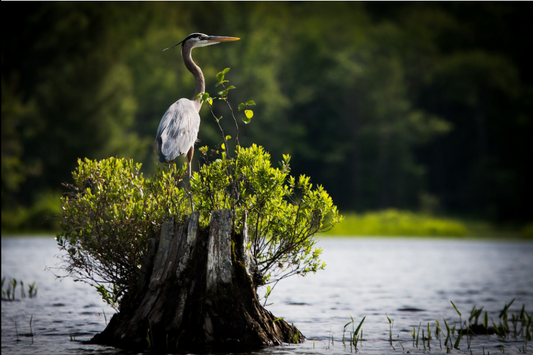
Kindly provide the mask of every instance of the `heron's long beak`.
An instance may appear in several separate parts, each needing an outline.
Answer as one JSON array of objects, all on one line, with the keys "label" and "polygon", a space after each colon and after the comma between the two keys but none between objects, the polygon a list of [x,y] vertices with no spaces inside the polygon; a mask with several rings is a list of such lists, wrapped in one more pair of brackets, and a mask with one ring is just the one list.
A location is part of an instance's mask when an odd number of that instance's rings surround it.
[{"label": "heron's long beak", "polygon": [[211,43],[229,42],[234,41],[240,40],[241,39],[236,37],[220,36],[209,36],[208,40],[207,41]]}]

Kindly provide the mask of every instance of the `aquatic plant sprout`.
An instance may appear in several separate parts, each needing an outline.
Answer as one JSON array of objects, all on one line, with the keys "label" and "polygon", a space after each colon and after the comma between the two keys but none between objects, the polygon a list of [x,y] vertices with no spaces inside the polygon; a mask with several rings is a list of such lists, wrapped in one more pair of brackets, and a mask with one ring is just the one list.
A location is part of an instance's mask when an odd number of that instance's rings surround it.
[{"label": "aquatic plant sprout", "polygon": [[[6,278],[2,276],[1,283],[1,292],[3,300],[8,300],[12,301],[16,299],[16,292],[17,286],[20,286],[20,295],[21,299],[26,298],[26,293],[23,281],[12,278],[10,282],[6,283]],[[36,298],[38,289],[35,281],[32,283],[27,285],[28,293],[28,298]],[[4,284],[8,285],[4,290]]]},{"label": "aquatic plant sprout", "polygon": [[[409,335],[412,339],[412,348],[416,351],[432,351],[431,339],[439,339],[438,347],[443,350],[443,344],[441,340],[441,335],[445,337],[444,347],[447,353],[465,353],[464,341],[466,337],[466,350],[472,353],[472,345],[475,340],[474,336],[487,335],[489,341],[496,342],[501,352],[505,353],[505,348],[511,339],[513,339],[515,349],[520,338],[523,343],[518,345],[518,352],[527,353],[530,349],[530,344],[533,331],[533,319],[525,309],[525,304],[518,313],[509,313],[509,308],[515,300],[513,298],[499,313],[499,323],[494,322],[492,327],[487,328],[478,322],[483,307],[478,308],[474,305],[470,314],[469,320],[462,323],[458,329],[455,325],[450,327],[447,320],[443,318],[446,329],[446,334],[440,326],[439,321],[435,318],[435,332],[431,330],[432,324],[428,321],[426,326],[422,326],[422,322],[419,322],[418,331],[414,325]],[[412,353],[403,344],[399,333],[393,337],[393,330],[394,320],[385,314],[389,328],[387,342],[393,350],[397,350],[393,345],[396,341],[401,347],[403,352]],[[350,349],[358,354],[357,343],[362,340],[362,328],[359,335],[359,331],[367,316],[364,316],[356,330],[352,331]],[[345,324],[342,329],[342,343],[345,349],[346,330],[350,324],[354,327],[355,319],[350,315],[350,321]],[[328,339],[327,348],[329,351],[335,345],[333,332],[330,328]],[[458,315],[462,315],[456,306],[451,302]],[[490,335],[496,335],[498,338],[490,338]],[[508,325],[511,320],[512,327]]]}]

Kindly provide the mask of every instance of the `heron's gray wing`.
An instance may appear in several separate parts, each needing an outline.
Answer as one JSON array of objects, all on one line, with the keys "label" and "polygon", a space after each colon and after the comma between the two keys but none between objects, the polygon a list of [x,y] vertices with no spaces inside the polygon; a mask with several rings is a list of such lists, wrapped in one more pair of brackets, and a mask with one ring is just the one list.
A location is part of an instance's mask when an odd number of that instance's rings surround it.
[{"label": "heron's gray wing", "polygon": [[161,162],[172,161],[179,156],[187,153],[194,144],[197,138],[200,122],[200,118],[199,114],[196,110],[192,101],[188,99],[181,99],[170,106],[162,118],[157,132],[156,139],[158,147],[159,159]]}]

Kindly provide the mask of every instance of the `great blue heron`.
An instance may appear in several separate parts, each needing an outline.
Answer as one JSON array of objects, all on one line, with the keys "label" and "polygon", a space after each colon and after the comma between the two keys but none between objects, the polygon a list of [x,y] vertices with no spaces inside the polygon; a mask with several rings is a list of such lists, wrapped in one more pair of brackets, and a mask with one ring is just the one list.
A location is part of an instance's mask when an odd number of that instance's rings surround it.
[{"label": "great blue heron", "polygon": [[195,76],[196,88],[192,100],[185,98],[181,98],[170,106],[162,118],[158,128],[156,137],[158,154],[160,162],[170,162],[174,160],[179,156],[187,154],[189,179],[191,176],[191,164],[194,152],[194,145],[197,139],[200,122],[199,112],[202,104],[199,98],[195,99],[198,94],[205,92],[205,80],[201,69],[195,63],[192,59],[191,53],[193,48],[207,46],[224,42],[240,40],[236,37],[218,36],[212,36],[200,33],[192,33],[182,41],[171,47],[164,49],[164,51],[181,44],[181,53],[185,66]]}]

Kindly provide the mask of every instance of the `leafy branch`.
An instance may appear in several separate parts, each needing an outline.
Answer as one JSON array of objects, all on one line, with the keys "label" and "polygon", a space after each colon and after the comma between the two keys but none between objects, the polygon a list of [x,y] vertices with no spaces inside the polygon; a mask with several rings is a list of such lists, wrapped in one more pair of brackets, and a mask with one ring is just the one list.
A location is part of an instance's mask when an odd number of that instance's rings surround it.
[{"label": "leafy branch", "polygon": [[[214,87],[222,86],[222,90],[218,92],[218,96],[213,98],[224,101],[228,107],[236,129],[236,135],[235,139],[238,146],[240,146],[239,137],[240,129],[239,124],[232,106],[231,105],[228,100],[228,95],[231,89],[232,90],[237,88],[233,85],[226,86],[229,82],[225,77],[226,74],[231,68],[226,68],[216,75],[217,82]],[[213,99],[207,92],[198,94],[196,98],[200,98],[202,103],[207,102],[209,105],[211,114],[214,117],[221,132],[224,144],[223,148],[229,157],[229,152],[227,139],[231,139],[231,136],[225,134],[220,122],[224,116],[217,116],[213,110]],[[244,117],[242,117],[242,122],[249,124],[253,115],[253,111],[248,107],[257,105],[254,100],[249,100],[244,103],[240,103],[238,106],[238,111],[244,110]]]}]

